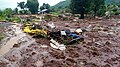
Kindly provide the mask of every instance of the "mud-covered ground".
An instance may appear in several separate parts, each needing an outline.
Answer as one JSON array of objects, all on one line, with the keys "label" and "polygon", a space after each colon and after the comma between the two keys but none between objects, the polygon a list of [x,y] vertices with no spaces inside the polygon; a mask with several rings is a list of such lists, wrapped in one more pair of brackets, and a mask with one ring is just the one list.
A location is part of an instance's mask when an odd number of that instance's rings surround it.
[{"label": "mud-covered ground", "polygon": [[[54,22],[58,29],[69,29],[73,30],[80,27],[81,29],[85,30],[83,33],[84,38],[85,38],[84,42],[80,42],[79,44],[66,45],[66,50],[62,51],[55,49],[54,50],[51,46],[50,48],[50,41],[46,39],[41,38],[37,39],[34,39],[37,41],[30,44],[26,43],[27,41],[31,42],[32,41],[29,37],[21,39],[22,40],[25,42],[21,41],[20,44],[15,44],[11,50],[4,55],[0,57],[0,67],[120,67],[120,19],[113,19],[111,20],[81,20],[74,22],[66,21],[60,21]],[[21,44],[23,45],[20,45]]]}]

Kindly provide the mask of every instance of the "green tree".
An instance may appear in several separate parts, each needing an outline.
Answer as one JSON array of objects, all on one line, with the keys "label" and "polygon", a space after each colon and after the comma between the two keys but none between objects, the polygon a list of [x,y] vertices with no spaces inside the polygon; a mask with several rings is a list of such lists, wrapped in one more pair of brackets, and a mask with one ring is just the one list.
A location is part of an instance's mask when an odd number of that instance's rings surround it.
[{"label": "green tree", "polygon": [[94,18],[96,16],[98,11],[102,9],[104,10],[105,0],[90,0],[92,1],[91,4],[92,2],[91,6],[94,13]]},{"label": "green tree", "polygon": [[12,16],[13,12],[11,8],[7,8],[3,11],[4,15],[5,16],[9,18]]},{"label": "green tree", "polygon": [[119,15],[120,13],[120,11],[119,6],[118,6],[115,4],[110,4],[106,6],[106,11],[108,11],[113,15]]},{"label": "green tree", "polygon": [[40,10],[47,9],[51,8],[49,7],[51,6],[47,3],[48,4],[43,3],[43,4],[40,8]]},{"label": "green tree", "polygon": [[43,3],[43,4],[40,8],[40,10],[48,9],[47,12],[48,14],[50,11],[50,6],[47,2],[47,4]]},{"label": "green tree", "polygon": [[24,10],[25,6],[25,2],[19,2],[21,3],[16,3],[18,4],[17,7],[19,7]]},{"label": "green tree", "polygon": [[45,4],[44,2],[42,6],[40,6],[40,10],[46,9],[45,8]]},{"label": "green tree", "polygon": [[39,4],[38,0],[27,0],[27,2],[26,6],[32,14],[36,14],[38,11]]},{"label": "green tree", "polygon": [[18,8],[15,8],[14,10],[14,14],[18,14]]},{"label": "green tree", "polygon": [[0,10],[0,16],[3,16],[3,12],[4,11]]},{"label": "green tree", "polygon": [[79,18],[84,19],[84,15],[86,11],[89,7],[88,6],[90,5],[89,1],[91,0],[71,0],[70,7],[71,10],[73,14],[80,14],[82,16]]}]

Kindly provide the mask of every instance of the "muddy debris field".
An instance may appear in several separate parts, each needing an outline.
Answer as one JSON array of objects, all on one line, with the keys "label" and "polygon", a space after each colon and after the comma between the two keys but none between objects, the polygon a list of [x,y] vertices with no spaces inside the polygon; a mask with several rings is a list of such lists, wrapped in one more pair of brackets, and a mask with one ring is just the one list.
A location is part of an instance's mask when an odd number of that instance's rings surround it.
[{"label": "muddy debris field", "polygon": [[[13,41],[18,41],[13,44],[12,48],[7,48],[10,50],[5,49],[9,52],[7,52],[3,55],[0,53],[2,56],[0,56],[0,67],[120,67],[120,19],[113,19],[109,20],[103,19],[105,20],[82,20],[70,22],[71,21],[51,21],[48,23],[54,23],[57,28],[62,30],[65,29],[73,30],[79,28],[81,28],[83,31],[82,35],[84,39],[85,40],[81,42],[68,45],[64,45],[66,46],[66,49],[65,50],[61,50],[55,49],[50,46],[50,40],[49,40],[45,38],[33,38],[27,34],[23,33],[23,31],[19,28],[20,26],[21,25],[17,24],[12,25],[12,28],[14,28],[18,30],[19,31],[13,31],[13,29],[5,30],[8,31],[8,40]],[[15,37],[17,37],[20,39],[15,39]],[[2,46],[0,50],[2,53]],[[5,43],[4,45],[0,44],[4,47]],[[7,27],[10,28],[11,28],[11,26]]]}]

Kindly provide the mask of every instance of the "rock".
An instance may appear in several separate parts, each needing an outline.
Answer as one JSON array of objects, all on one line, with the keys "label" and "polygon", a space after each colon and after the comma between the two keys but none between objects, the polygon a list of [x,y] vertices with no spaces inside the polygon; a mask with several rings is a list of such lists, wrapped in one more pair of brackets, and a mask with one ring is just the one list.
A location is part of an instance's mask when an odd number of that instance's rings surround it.
[{"label": "rock", "polygon": [[20,47],[20,45],[18,44],[14,44],[13,47]]}]

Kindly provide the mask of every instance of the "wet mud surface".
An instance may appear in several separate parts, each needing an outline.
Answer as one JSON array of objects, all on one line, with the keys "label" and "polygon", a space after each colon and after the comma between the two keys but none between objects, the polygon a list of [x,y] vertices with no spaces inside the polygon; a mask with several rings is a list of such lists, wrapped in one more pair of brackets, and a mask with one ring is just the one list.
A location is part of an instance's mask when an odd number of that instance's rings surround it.
[{"label": "wet mud surface", "polygon": [[115,20],[94,20],[96,21],[88,20],[80,20],[78,24],[78,22],[72,22],[72,23],[68,21],[66,22],[62,21],[54,22],[57,27],[61,29],[71,29],[73,30],[79,27],[86,31],[82,33],[85,39],[84,42],[80,42],[79,44],[66,45],[66,50],[62,51],[58,50],[53,48],[49,46],[50,41],[42,38],[36,39],[35,38],[36,42],[32,42],[32,44],[29,44],[25,42],[27,41],[31,42],[32,41],[30,38],[26,37],[20,40],[25,40],[21,42],[23,43],[17,44],[16,43],[12,49],[4,55],[0,57],[0,67],[120,67],[120,20],[118,19]]}]

